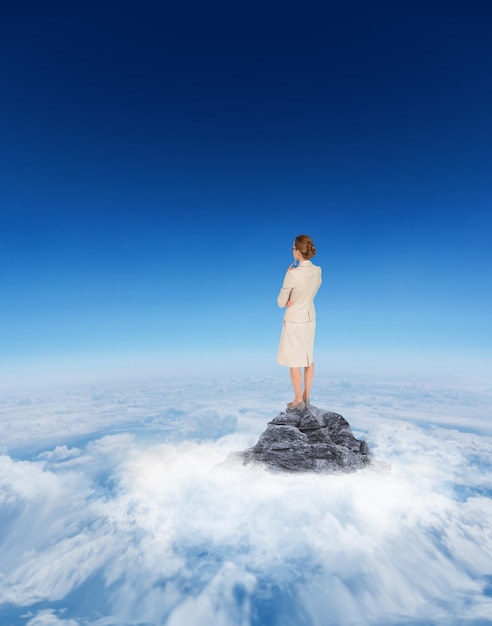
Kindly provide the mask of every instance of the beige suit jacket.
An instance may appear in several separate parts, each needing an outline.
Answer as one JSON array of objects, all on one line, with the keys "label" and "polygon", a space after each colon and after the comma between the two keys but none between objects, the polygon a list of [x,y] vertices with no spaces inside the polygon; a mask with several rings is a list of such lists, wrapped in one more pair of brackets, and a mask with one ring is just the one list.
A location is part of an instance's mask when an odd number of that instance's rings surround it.
[{"label": "beige suit jacket", "polygon": [[314,300],[322,281],[322,272],[320,267],[315,265],[309,261],[303,261],[295,268],[289,269],[286,273],[283,284],[277,299],[278,307],[284,308],[288,300],[293,301],[293,306],[286,308],[284,316],[284,321],[301,323],[315,320],[316,316]]}]

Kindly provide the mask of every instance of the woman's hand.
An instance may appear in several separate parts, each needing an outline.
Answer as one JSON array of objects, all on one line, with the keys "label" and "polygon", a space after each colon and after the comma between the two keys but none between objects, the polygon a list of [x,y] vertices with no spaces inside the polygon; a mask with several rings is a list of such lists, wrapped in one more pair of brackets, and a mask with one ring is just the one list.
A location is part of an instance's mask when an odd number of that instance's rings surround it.
[{"label": "woman's hand", "polygon": [[294,305],[294,302],[290,300],[287,301],[285,306],[288,307],[290,307]]}]

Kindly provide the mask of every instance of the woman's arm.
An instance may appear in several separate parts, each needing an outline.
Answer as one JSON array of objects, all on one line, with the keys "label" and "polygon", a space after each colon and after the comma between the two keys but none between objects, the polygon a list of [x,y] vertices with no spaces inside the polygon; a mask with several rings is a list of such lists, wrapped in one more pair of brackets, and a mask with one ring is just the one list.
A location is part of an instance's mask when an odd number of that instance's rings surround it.
[{"label": "woman's arm", "polygon": [[286,274],[284,278],[283,284],[281,288],[277,299],[277,303],[280,308],[292,306],[293,303],[290,299],[291,292],[294,286],[293,275],[291,271],[293,263],[288,269]]}]

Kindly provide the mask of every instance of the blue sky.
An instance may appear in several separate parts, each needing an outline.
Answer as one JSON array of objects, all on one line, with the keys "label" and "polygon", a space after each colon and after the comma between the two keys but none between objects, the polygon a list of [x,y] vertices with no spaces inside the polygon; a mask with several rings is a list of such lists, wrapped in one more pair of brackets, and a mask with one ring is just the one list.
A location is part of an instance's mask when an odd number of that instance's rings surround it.
[{"label": "blue sky", "polygon": [[79,7],[58,3],[13,5],[3,11],[0,42],[2,99],[0,165],[1,358],[3,364],[105,354],[159,354],[163,357],[204,354],[218,360],[249,353],[273,368],[282,314],[275,303],[295,235],[306,232],[314,238],[325,279],[318,297],[317,362],[328,362],[336,354],[379,354],[389,350],[403,359],[413,351],[457,360],[490,358],[491,184],[492,107],[490,26],[492,11],[484,2],[320,3],[189,3],[181,7],[163,3],[87,3]]}]

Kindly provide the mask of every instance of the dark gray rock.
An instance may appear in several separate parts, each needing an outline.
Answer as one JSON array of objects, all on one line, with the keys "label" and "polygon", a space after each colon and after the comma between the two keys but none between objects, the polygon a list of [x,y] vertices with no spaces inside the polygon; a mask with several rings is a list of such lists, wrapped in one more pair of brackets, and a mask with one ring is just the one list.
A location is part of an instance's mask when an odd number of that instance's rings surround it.
[{"label": "dark gray rock", "polygon": [[340,415],[310,405],[301,410],[283,412],[268,423],[267,429],[263,432],[255,446],[242,452],[230,456],[237,460],[241,459],[243,464],[262,464],[273,470],[292,472],[320,472],[355,471],[370,464],[367,442],[354,438],[349,423]]}]

